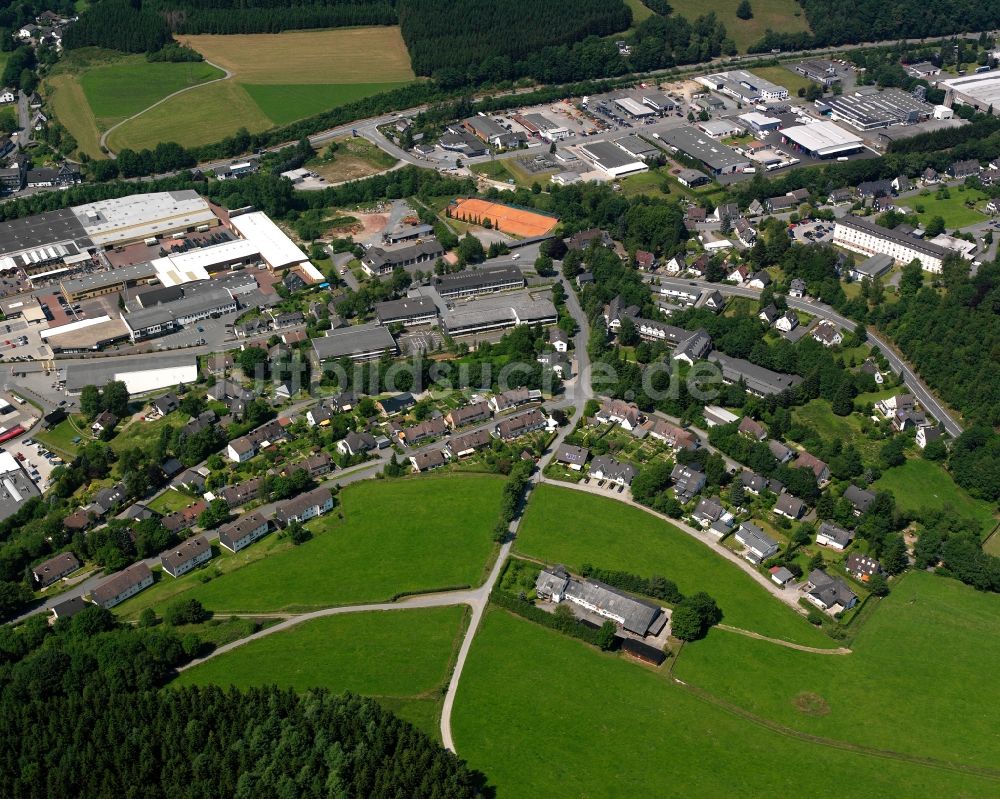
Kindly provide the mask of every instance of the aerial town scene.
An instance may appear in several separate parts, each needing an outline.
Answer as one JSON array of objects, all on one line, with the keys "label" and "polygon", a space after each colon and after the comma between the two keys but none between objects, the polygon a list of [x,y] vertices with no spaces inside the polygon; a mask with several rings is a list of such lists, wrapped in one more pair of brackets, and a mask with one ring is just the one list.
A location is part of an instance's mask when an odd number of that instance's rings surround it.
[{"label": "aerial town scene", "polygon": [[254,0],[11,0],[0,11],[0,797],[15,799],[413,798],[744,797],[796,792],[844,798],[1000,797],[1000,689],[989,676],[1000,639],[1000,8],[955,0],[835,3],[831,0]]}]

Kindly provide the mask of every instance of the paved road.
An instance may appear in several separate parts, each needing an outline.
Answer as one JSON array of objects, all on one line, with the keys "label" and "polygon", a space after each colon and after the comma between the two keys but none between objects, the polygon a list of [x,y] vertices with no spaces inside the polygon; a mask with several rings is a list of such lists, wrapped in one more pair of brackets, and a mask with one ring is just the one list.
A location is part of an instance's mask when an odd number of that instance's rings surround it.
[{"label": "paved road", "polygon": [[[892,347],[888,341],[869,329],[868,338],[870,343],[879,348],[888,361],[893,372],[898,374],[926,411],[942,423],[946,430],[952,437],[957,437],[964,429],[943,406],[923,381]],[[724,295],[757,299],[761,293],[758,289],[704,281],[658,277],[660,286],[679,288],[696,287],[701,290],[717,290]],[[788,297],[787,302],[790,307],[830,321],[843,330],[853,331],[857,324],[823,303]]]}]

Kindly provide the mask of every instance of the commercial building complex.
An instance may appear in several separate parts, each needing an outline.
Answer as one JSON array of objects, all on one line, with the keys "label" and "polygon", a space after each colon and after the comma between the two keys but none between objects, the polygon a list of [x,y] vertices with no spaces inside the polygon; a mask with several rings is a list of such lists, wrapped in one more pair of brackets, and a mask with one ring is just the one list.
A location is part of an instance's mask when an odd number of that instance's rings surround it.
[{"label": "commercial building complex", "polygon": [[891,88],[878,91],[858,91],[853,93],[827,98],[822,102],[830,109],[831,117],[845,122],[860,130],[868,130],[886,127],[897,124],[914,124],[928,119],[934,114],[934,107],[919,97],[895,88]]},{"label": "commercial building complex", "polygon": [[726,71],[696,78],[697,82],[712,90],[726,94],[741,102],[747,103],[766,102],[776,102],[789,99],[789,91],[785,88],[745,70]]},{"label": "commercial building complex", "polygon": [[832,121],[819,121],[803,125],[789,127],[781,131],[783,141],[815,158],[828,158],[839,157],[858,152],[863,149],[863,142],[861,138],[849,132]]},{"label": "commercial building complex", "polygon": [[739,172],[749,167],[751,163],[747,157],[741,155],[731,148],[715,140],[696,128],[686,126],[671,129],[661,133],[661,140],[674,150],[698,161],[712,174],[720,175]]},{"label": "commercial building complex", "polygon": [[577,147],[579,152],[598,169],[612,178],[616,178],[647,171],[648,167],[645,163],[623,149],[610,142],[595,142]]},{"label": "commercial building complex", "polygon": [[941,80],[937,82],[937,87],[946,91],[945,104],[949,102],[962,104],[974,107],[978,111],[984,112],[991,108],[996,112],[1000,109],[1000,69],[986,72]]}]

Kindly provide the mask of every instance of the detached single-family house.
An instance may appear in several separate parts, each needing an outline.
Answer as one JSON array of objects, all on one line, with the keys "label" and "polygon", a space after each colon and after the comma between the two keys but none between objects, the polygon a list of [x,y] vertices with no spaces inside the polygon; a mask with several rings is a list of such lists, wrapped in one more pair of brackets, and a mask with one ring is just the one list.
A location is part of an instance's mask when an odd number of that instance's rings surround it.
[{"label": "detached single-family house", "polygon": [[554,457],[556,462],[564,465],[568,468],[575,471],[581,471],[589,458],[589,450],[585,448],[566,444],[562,444],[557,450]]},{"label": "detached single-family house", "polygon": [[115,415],[108,411],[102,411],[95,419],[91,426],[92,431],[96,436],[102,433],[106,430],[113,430],[119,421]]},{"label": "detached single-family house", "polygon": [[809,575],[807,583],[804,589],[806,599],[819,608],[830,613],[842,612],[851,608],[857,603],[858,598],[850,589],[844,580],[832,577],[820,569],[815,569]]},{"label": "detached single-family house", "polygon": [[707,527],[724,516],[726,512],[724,508],[716,498],[704,498],[700,500],[692,516],[702,527]]},{"label": "detached single-family house", "polygon": [[917,430],[915,439],[918,446],[922,449],[926,448],[927,444],[941,439],[941,433],[937,426],[930,425],[922,425]]},{"label": "detached single-family house", "polygon": [[830,472],[826,463],[807,452],[801,452],[792,464],[792,468],[807,468],[812,471],[819,485],[822,485],[829,481],[830,476]]},{"label": "detached single-family house", "polygon": [[738,427],[738,432],[742,435],[757,441],[762,441],[768,437],[768,430],[761,424],[748,416],[743,416]]},{"label": "detached single-family house", "polygon": [[788,293],[790,297],[797,298],[801,298],[805,296],[807,289],[807,285],[805,281],[800,278],[796,278],[791,281]]},{"label": "detached single-family house", "polygon": [[591,462],[590,471],[591,478],[599,480],[605,480],[619,485],[628,486],[639,472],[629,463],[624,463],[606,455],[596,456]]},{"label": "detached single-family house", "polygon": [[806,510],[806,506],[802,501],[788,493],[784,493],[779,496],[774,508],[774,512],[787,518],[793,520],[798,520],[803,516]]},{"label": "detached single-family house", "polygon": [[446,465],[448,459],[443,449],[438,448],[419,452],[409,457],[409,460],[414,471],[418,473],[441,467]]},{"label": "detached single-family house", "polygon": [[352,457],[372,451],[377,448],[377,443],[374,437],[370,433],[350,431],[344,438],[337,442],[336,447],[341,454]]},{"label": "detached single-family house", "polygon": [[838,551],[842,551],[847,548],[853,540],[854,533],[831,523],[827,522],[822,522],[817,532],[816,543],[820,545],[827,546]]},{"label": "detached single-family house", "polygon": [[705,486],[707,479],[704,473],[688,465],[677,463],[673,468],[671,474],[675,496],[679,502],[684,503],[688,502]]},{"label": "detached single-family house", "polygon": [[849,574],[861,583],[869,582],[873,576],[882,572],[882,567],[878,560],[870,556],[857,553],[853,553],[848,556],[846,564],[846,568]]},{"label": "detached single-family house", "polygon": [[839,345],[843,340],[843,336],[837,328],[835,324],[827,320],[823,320],[816,325],[812,331],[812,337],[817,341],[827,347]]},{"label": "detached single-family house", "polygon": [[736,530],[734,536],[737,542],[745,547],[744,558],[757,565],[778,553],[778,544],[758,527],[748,522],[743,522]]},{"label": "detached single-family house", "polygon": [[795,329],[799,324],[798,316],[793,310],[788,310],[774,322],[774,328],[783,333],[788,333]]},{"label": "detached single-family house", "polygon": [[843,498],[852,505],[855,516],[860,516],[866,512],[876,497],[874,493],[858,487],[852,484],[844,491]]}]

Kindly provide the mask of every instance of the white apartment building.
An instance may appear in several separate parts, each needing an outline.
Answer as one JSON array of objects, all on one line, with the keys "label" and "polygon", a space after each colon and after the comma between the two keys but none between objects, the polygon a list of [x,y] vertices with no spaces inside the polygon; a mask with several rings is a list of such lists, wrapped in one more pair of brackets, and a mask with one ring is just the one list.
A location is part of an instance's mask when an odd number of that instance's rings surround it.
[{"label": "white apartment building", "polygon": [[852,216],[847,216],[835,223],[833,244],[866,256],[881,254],[889,255],[898,264],[905,265],[916,259],[922,264],[924,270],[933,273],[941,273],[944,259],[950,255],[951,251],[944,247],[878,225],[866,219]]}]

